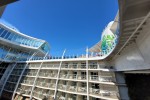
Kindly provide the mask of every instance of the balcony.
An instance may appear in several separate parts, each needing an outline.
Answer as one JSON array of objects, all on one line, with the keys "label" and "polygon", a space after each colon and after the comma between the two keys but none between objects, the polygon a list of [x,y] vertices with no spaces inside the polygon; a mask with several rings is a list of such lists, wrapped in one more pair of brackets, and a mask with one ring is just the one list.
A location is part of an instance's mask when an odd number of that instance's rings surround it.
[{"label": "balcony", "polygon": [[29,69],[38,69],[40,67],[40,63],[39,65],[31,65],[30,64]]},{"label": "balcony", "polygon": [[89,81],[93,81],[106,82],[115,82],[115,79],[113,77],[109,76],[103,76],[93,75],[89,75]]},{"label": "balcony", "polygon": [[38,92],[34,91],[33,91],[33,96],[39,99],[40,97],[40,99],[44,98],[43,93],[39,91]]},{"label": "balcony", "polygon": [[53,90],[56,86],[56,84],[51,83],[41,82],[37,81],[39,82],[36,82],[36,86],[38,86],[46,88],[53,88]]},{"label": "balcony", "polygon": [[20,75],[22,71],[23,70],[19,71],[14,71],[10,74],[13,75]]},{"label": "balcony", "polygon": [[14,83],[18,82],[18,78],[10,78],[9,77],[8,82],[14,82]]},{"label": "balcony", "polygon": [[36,76],[37,73],[35,72],[26,72],[22,75],[27,76]]},{"label": "balcony", "polygon": [[77,87],[77,92],[83,93],[87,93],[87,87]]},{"label": "balcony", "polygon": [[21,94],[30,95],[31,91],[31,89],[26,89],[18,88],[16,92],[20,93]]},{"label": "balcony", "polygon": [[32,80],[23,80],[23,84],[26,84],[33,85],[34,81]]},{"label": "balcony", "polygon": [[[34,90],[33,92],[33,96],[37,99],[42,100],[40,99],[45,100],[53,100],[54,95],[53,94],[55,93],[49,93],[41,92],[37,90]],[[37,93],[37,91],[38,91],[38,92]]]},{"label": "balcony", "polygon": [[39,75],[41,77],[48,77],[46,78],[50,77],[53,78],[57,78],[57,74],[53,73],[48,73],[40,72]]},{"label": "balcony", "polygon": [[23,65],[19,65],[18,67],[18,65],[14,68],[17,69],[24,69],[25,66]]},{"label": "balcony", "polygon": [[86,80],[86,75],[82,75],[72,74],[60,74],[60,78],[63,79],[67,79],[80,80]]},{"label": "balcony", "polygon": [[58,84],[58,89],[65,90],[66,90],[67,86],[67,85],[62,84]]},{"label": "balcony", "polygon": [[43,66],[42,64],[42,69],[58,69],[59,68],[59,64],[48,64],[46,65],[45,63]]},{"label": "balcony", "polygon": [[76,64],[78,65],[71,64],[67,64],[69,65],[63,65],[62,64],[61,69],[86,69],[86,65],[84,64]]},{"label": "balcony", "polygon": [[113,72],[113,67],[112,66],[108,66],[100,64],[89,64],[88,67],[89,70],[95,70],[96,69],[103,70],[107,69],[108,70],[112,70]]},{"label": "balcony", "polygon": [[77,92],[77,86],[67,86],[67,89],[65,90],[73,92]]},{"label": "balcony", "polygon": [[57,99],[60,100],[69,100],[65,98],[67,97],[65,97],[61,95],[62,96],[58,96]]},{"label": "balcony", "polygon": [[10,86],[6,86],[5,85],[4,90],[12,91],[13,92],[15,88],[16,87],[11,85]]},{"label": "balcony", "polygon": [[118,92],[114,91],[103,90],[91,88],[90,87],[89,91],[91,95],[95,96],[99,96],[100,98],[103,97],[111,99],[118,99],[119,95],[118,96]]}]

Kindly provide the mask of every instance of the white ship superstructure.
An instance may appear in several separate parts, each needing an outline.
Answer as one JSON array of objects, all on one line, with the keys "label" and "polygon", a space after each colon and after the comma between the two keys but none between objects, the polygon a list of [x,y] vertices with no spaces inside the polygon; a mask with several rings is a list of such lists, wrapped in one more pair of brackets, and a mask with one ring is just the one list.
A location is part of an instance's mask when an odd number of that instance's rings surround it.
[{"label": "white ship superstructure", "polygon": [[4,23],[0,23],[0,90],[0,95],[2,100],[131,100],[137,100],[137,98],[140,100],[149,100],[149,94],[149,81],[147,80],[150,72],[150,62],[149,64],[150,54],[149,55],[150,47],[149,42],[150,38],[149,31],[150,22],[149,24],[150,8],[150,0],[127,0],[123,1],[119,0],[119,10],[114,20],[108,23],[101,34],[101,40],[90,48],[86,48],[84,55],[73,55],[74,56],[66,55],[68,51],[64,50],[63,54],[60,56],[51,56],[50,47],[48,43],[44,40],[39,39],[28,36],[22,33],[15,28],[11,27]]}]

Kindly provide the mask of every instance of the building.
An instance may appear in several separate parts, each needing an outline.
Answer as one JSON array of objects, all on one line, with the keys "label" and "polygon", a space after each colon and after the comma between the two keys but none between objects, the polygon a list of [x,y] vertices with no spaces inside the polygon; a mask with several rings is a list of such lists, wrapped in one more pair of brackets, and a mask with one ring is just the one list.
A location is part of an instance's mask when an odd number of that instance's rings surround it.
[{"label": "building", "polygon": [[149,20],[150,12],[150,0],[131,0],[118,0],[119,4],[119,11],[113,21],[109,23],[102,33],[102,37],[100,41],[90,48],[86,50],[86,55],[78,56],[69,56],[65,55],[65,50],[61,57],[55,57],[49,56],[49,52],[50,48],[46,41],[34,38],[21,33],[15,28],[8,25],[9,24],[0,23],[0,41],[1,51],[0,76],[0,95],[2,100],[131,100],[149,100],[149,89],[150,61],[149,63],[150,55],[149,53],[150,49],[149,41],[150,39],[149,28],[150,24]]}]

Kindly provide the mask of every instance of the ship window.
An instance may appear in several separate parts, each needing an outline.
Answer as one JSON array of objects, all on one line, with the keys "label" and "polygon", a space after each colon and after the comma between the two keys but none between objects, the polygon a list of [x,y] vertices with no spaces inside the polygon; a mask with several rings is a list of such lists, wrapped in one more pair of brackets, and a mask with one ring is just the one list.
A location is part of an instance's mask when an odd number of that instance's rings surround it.
[{"label": "ship window", "polygon": [[14,34],[12,33],[11,32],[8,38],[8,40],[11,40],[13,38]]},{"label": "ship window", "polygon": [[1,37],[3,37],[4,38],[8,31],[6,30],[2,33]]},{"label": "ship window", "polygon": [[2,27],[0,30],[0,37],[3,32],[4,30]]},{"label": "ship window", "polygon": [[5,37],[6,40],[10,35],[11,33],[9,31]]}]

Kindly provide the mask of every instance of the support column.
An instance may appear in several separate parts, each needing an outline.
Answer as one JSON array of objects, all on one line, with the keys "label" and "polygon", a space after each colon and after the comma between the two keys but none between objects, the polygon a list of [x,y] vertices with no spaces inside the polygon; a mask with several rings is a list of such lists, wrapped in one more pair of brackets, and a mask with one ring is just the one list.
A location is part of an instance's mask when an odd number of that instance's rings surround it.
[{"label": "support column", "polygon": [[86,50],[86,72],[87,84],[87,100],[89,100],[89,82],[88,69],[88,47]]}]

